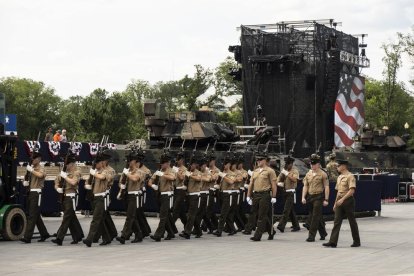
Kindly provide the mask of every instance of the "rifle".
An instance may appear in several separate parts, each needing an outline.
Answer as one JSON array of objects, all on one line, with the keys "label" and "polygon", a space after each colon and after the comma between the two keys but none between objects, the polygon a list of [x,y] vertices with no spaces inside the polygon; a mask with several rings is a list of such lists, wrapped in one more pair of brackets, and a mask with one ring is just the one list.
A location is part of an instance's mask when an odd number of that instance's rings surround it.
[{"label": "rifle", "polygon": [[[93,192],[95,184],[95,177],[91,175],[90,174],[86,184],[86,185],[90,185],[92,186],[91,190],[87,190],[86,196],[86,200],[87,200],[91,202],[93,201]],[[101,140],[97,153],[92,164],[92,169],[95,169],[96,167],[97,159],[103,149],[103,145],[106,144],[109,138],[109,136],[106,136],[104,135]]]},{"label": "rifle", "polygon": [[[76,137],[76,133],[73,137],[66,155],[64,159],[64,163],[62,171],[65,172],[67,171],[67,164],[69,155],[72,153],[73,143]],[[66,187],[66,181],[61,177],[60,181],[59,186],[61,186],[63,190],[63,193],[61,194],[58,193],[58,202],[62,204],[64,199]]]},{"label": "rifle", "polygon": [[[25,194],[28,195],[30,191],[30,186],[31,178],[32,174],[29,172],[27,170],[24,179],[25,182],[26,180],[29,184],[30,185],[25,188]],[[33,158],[33,152],[38,151],[39,151],[39,146],[40,140],[39,142],[41,132],[39,131],[37,139],[37,141],[39,143],[35,143],[35,145],[33,149],[31,159],[30,157],[29,164],[27,165],[31,166],[32,164]]]},{"label": "rifle", "polygon": [[[119,200],[123,200],[127,198],[126,197],[128,190],[128,184],[127,177],[123,172],[122,174],[118,184],[122,185],[126,185],[125,189],[120,189],[119,193],[117,197]],[[127,157],[125,168],[127,169],[129,168],[129,164],[131,160]],[[136,151],[136,149],[135,145],[134,145],[130,147],[132,153]],[[138,149],[141,149],[142,140],[140,143],[138,147]]]}]

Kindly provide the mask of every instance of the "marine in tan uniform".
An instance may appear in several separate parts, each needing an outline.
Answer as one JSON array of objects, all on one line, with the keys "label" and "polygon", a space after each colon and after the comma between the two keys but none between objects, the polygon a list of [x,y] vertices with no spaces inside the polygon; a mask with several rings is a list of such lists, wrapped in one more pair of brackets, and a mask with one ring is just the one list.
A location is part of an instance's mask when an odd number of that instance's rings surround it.
[{"label": "marine in tan uniform", "polygon": [[238,169],[239,159],[239,157],[235,156],[232,163],[231,170],[235,173],[236,177],[235,181],[233,185],[233,189],[234,191],[232,195],[233,196],[232,201],[231,212],[233,212],[234,223],[235,223],[237,227],[236,232],[230,232],[229,235],[233,235],[237,232],[239,232],[243,231],[244,227],[244,222],[240,215],[239,210],[241,204],[240,197],[240,191],[241,187],[244,187],[243,178],[243,172]]},{"label": "marine in tan uniform", "polygon": [[[106,205],[106,209],[104,222],[105,224],[106,229],[107,228],[112,240],[117,237],[117,230],[114,222],[109,211],[110,199],[110,191],[113,184],[115,175],[116,175],[116,171],[109,165],[109,159],[110,161],[112,155],[110,150],[104,150],[104,156],[108,159],[104,160],[103,166],[104,164],[104,169],[108,172],[107,175],[107,188],[106,201],[105,199]],[[100,234],[98,237],[101,236]]]},{"label": "marine in tan uniform", "polygon": [[207,204],[206,215],[206,220],[208,220],[211,227],[211,228],[208,229],[208,234],[212,234],[215,229],[216,231],[218,224],[218,220],[215,211],[215,206],[217,198],[217,191],[214,187],[215,184],[219,177],[218,175],[220,172],[219,168],[216,167],[216,157],[212,154],[211,153],[208,157],[209,162],[208,167],[210,171],[211,175],[211,181],[208,183],[209,187],[209,192]]},{"label": "marine in tan uniform", "polygon": [[296,194],[297,182],[299,178],[299,173],[297,169],[293,165],[294,159],[288,156],[284,159],[285,165],[280,174],[278,178],[278,186],[282,188],[283,194],[284,202],[284,208],[282,216],[277,227],[281,232],[284,232],[285,226],[289,219],[291,220],[292,224],[292,233],[300,230],[299,223],[295,213],[294,206]]},{"label": "marine in tan uniform", "polygon": [[[143,151],[139,151],[139,155],[141,156],[141,162],[140,169],[145,175],[144,180],[140,183],[141,189],[140,187],[141,192],[139,195],[139,204],[138,206],[136,216],[137,214],[137,219],[140,229],[142,232],[143,238],[148,237],[149,237],[151,232],[151,228],[145,215],[144,210],[145,205],[146,201],[146,188],[145,186],[152,175],[151,171],[145,166],[144,162],[145,158],[145,154]],[[137,233],[138,229],[137,230],[134,226],[134,233]]]},{"label": "marine in tan uniform", "polygon": [[314,242],[316,234],[318,228],[323,231],[320,231],[321,239],[324,239],[327,235],[323,219],[322,212],[323,206],[328,206],[329,202],[329,183],[327,175],[320,167],[320,157],[316,154],[312,154],[310,159],[311,165],[311,169],[306,175],[303,180],[304,187],[302,193],[302,204],[308,204],[309,208],[310,225],[309,230],[309,235],[306,241],[309,242]]},{"label": "marine in tan uniform", "polygon": [[221,202],[221,211],[217,230],[213,234],[217,236],[217,237],[221,237],[224,229],[225,224],[227,224],[229,228],[229,233],[233,234],[237,232],[234,226],[234,212],[232,212],[232,208],[234,188],[234,184],[236,180],[236,174],[231,170],[231,166],[234,159],[230,156],[226,156],[223,162],[223,171],[219,173],[221,179],[220,184],[216,184],[215,188],[220,190]]},{"label": "marine in tan uniform", "polygon": [[206,215],[206,211],[209,193],[209,183],[211,180],[211,175],[210,171],[207,166],[209,161],[205,158],[200,158],[199,162],[200,170],[201,181],[200,196],[200,206],[199,206],[197,215],[195,223],[198,226],[194,228],[198,230],[195,234],[197,239],[198,238],[202,236],[202,233],[201,224],[203,220],[206,222],[206,227],[209,229],[213,228],[212,227]]},{"label": "marine in tan uniform", "polygon": [[184,182],[185,180],[185,175],[187,171],[185,164],[185,159],[184,154],[185,153],[181,152],[177,154],[176,167],[172,168],[176,171],[177,177],[175,183],[174,200],[173,213],[172,217],[175,224],[179,217],[184,227],[187,222],[186,211],[185,213],[185,208],[187,193],[187,187]]},{"label": "marine in tan uniform", "polygon": [[187,189],[188,193],[188,207],[187,222],[182,233],[179,234],[179,236],[189,240],[194,227],[194,232],[198,234],[201,231],[200,226],[197,221],[197,215],[200,203],[200,193],[202,184],[201,179],[201,173],[198,169],[198,163],[199,161],[195,158],[193,158],[190,165],[190,171],[187,171],[186,176],[188,179],[188,185]]},{"label": "marine in tan uniform", "polygon": [[239,193],[240,191],[239,198],[239,205],[238,212],[237,216],[241,223],[242,227],[237,230],[240,231],[244,230],[247,223],[245,199],[246,199],[247,190],[248,186],[248,180],[249,176],[247,171],[244,168],[244,159],[242,156],[238,161],[237,168],[241,173],[242,177],[242,181],[239,186]]},{"label": "marine in tan uniform", "polygon": [[125,191],[126,196],[125,200],[126,206],[126,217],[123,229],[121,232],[121,236],[116,238],[121,244],[125,244],[125,240],[131,236],[134,231],[135,237],[132,243],[142,242],[143,237],[142,232],[139,225],[137,217],[137,210],[139,203],[139,196],[141,192],[141,184],[144,180],[145,176],[145,171],[140,170],[141,162],[141,157],[137,152],[132,151],[128,156],[129,164],[129,168],[124,168],[123,172],[121,177],[125,177],[125,182],[120,180],[120,189]]},{"label": "marine in tan uniform", "polygon": [[27,207],[28,211],[26,232],[25,230],[24,237],[20,240],[25,243],[30,243],[32,238],[35,226],[37,226],[41,237],[38,241],[42,242],[51,236],[50,235],[47,230],[42,219],[40,212],[41,196],[44,183],[46,175],[44,167],[40,165],[41,159],[42,157],[40,152],[34,151],[31,156],[32,160],[32,165],[27,165],[26,169],[30,174],[30,180],[23,185],[29,188],[29,193],[27,201]]},{"label": "marine in tan uniform", "polygon": [[332,182],[336,182],[339,174],[338,173],[337,162],[335,161],[336,157],[335,153],[331,153],[329,156],[329,161],[327,165],[326,164],[326,169],[329,181]]},{"label": "marine in tan uniform", "polygon": [[256,159],[259,167],[253,172],[248,190],[247,201],[250,201],[252,193],[254,193],[254,197],[251,211],[257,213],[257,227],[254,236],[250,238],[253,241],[260,241],[262,236],[265,231],[269,231],[269,240],[272,240],[274,234],[270,216],[271,212],[272,204],[276,203],[277,187],[277,176],[274,170],[268,166],[266,154],[257,154]]},{"label": "marine in tan uniform", "polygon": [[93,196],[93,217],[91,223],[89,232],[87,238],[82,241],[87,247],[91,247],[93,241],[98,232],[102,234],[103,242],[99,245],[106,245],[111,243],[111,237],[106,227],[104,222],[106,209],[105,202],[105,198],[107,193],[108,183],[108,179],[112,176],[108,175],[108,171],[104,167],[104,161],[109,158],[104,154],[100,154],[96,159],[96,169],[90,169],[90,175],[94,178],[91,185],[85,185],[85,189],[92,190]]},{"label": "marine in tan uniform", "polygon": [[68,229],[70,229],[73,239],[72,244],[77,244],[83,235],[83,231],[80,227],[81,233],[77,233],[80,226],[78,219],[75,212],[77,200],[76,199],[78,192],[78,187],[81,176],[80,172],[77,168],[75,163],[76,161],[76,154],[69,154],[65,160],[66,164],[66,171],[61,171],[60,175],[57,176],[55,180],[55,188],[58,193],[64,196],[62,204],[63,206],[63,219],[60,227],[59,228],[56,238],[51,241],[55,243],[60,246],[61,246]]},{"label": "marine in tan uniform", "polygon": [[339,234],[343,218],[347,218],[349,222],[353,239],[353,243],[350,247],[358,247],[361,245],[358,227],[354,214],[355,210],[355,202],[354,195],[356,187],[356,182],[355,178],[353,174],[349,172],[348,167],[348,161],[344,160],[337,160],[338,166],[338,171],[340,174],[337,180],[336,186],[337,194],[335,202],[333,209],[335,213],[334,226],[328,243],[323,244],[323,246],[330,247],[336,247],[338,242]]},{"label": "marine in tan uniform", "polygon": [[152,176],[148,183],[149,187],[159,192],[159,207],[160,205],[159,215],[160,219],[157,230],[155,231],[154,235],[150,235],[150,238],[159,243],[166,230],[168,234],[166,238],[167,240],[171,239],[175,237],[172,222],[170,211],[172,207],[172,199],[174,186],[174,182],[176,179],[176,175],[170,166],[171,156],[164,154],[166,155],[161,156],[160,162],[161,166],[161,170],[156,171]]}]

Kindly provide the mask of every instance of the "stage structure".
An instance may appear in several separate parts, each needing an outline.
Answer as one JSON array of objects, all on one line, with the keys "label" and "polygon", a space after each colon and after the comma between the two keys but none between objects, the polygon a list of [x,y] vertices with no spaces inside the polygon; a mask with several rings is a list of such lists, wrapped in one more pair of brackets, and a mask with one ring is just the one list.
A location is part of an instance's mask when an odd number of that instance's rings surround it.
[{"label": "stage structure", "polygon": [[285,141],[284,149],[290,149],[296,142],[295,153],[298,157],[307,156],[313,152],[330,150],[334,147],[350,146],[358,136],[358,132],[364,118],[363,106],[364,100],[364,79],[360,77],[362,68],[369,67],[369,59],[366,57],[364,39],[367,35],[348,35],[336,29],[342,25],[332,19],[322,20],[279,22],[272,24],[242,26],[237,29],[241,31],[241,45],[230,46],[228,51],[233,52],[240,68],[234,68],[230,74],[235,78],[243,82],[243,91],[244,125],[252,125],[259,105],[263,110],[268,125],[277,127],[282,133],[275,133],[274,145],[277,145],[281,139]]}]

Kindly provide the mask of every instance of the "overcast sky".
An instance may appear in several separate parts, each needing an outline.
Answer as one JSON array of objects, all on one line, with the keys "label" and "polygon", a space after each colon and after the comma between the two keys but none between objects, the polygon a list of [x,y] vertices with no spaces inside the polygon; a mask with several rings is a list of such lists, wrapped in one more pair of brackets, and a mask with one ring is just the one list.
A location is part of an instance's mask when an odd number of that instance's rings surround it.
[{"label": "overcast sky", "polygon": [[[110,1],[103,0],[0,0],[0,77],[13,76],[31,78],[45,83],[55,88],[57,93],[65,98],[74,95],[85,95],[97,88],[104,88],[110,91],[122,91],[132,79],[142,79],[152,82],[174,80],[194,72],[193,64],[200,64],[213,69],[230,54],[227,50],[229,45],[238,44],[240,33],[236,31],[236,27],[243,24],[275,23],[279,21],[332,18],[342,23],[341,31],[352,34],[369,33],[367,55],[371,60],[371,67],[363,72],[375,78],[380,78],[383,69],[381,44],[395,37],[396,32],[409,32],[414,23],[414,0],[362,0],[332,1],[320,0],[306,1],[290,0],[286,1],[266,0],[247,1],[239,0],[154,0],[147,1],[129,0]],[[413,74],[407,61],[405,66],[401,71],[400,80],[407,81]]]}]

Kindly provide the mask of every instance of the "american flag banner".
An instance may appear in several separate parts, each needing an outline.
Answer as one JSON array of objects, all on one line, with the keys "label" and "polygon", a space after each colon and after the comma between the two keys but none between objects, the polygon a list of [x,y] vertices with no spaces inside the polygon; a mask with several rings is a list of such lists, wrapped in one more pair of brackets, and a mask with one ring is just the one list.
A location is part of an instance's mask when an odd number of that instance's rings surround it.
[{"label": "american flag banner", "polygon": [[363,77],[342,73],[341,74],[339,85],[339,89],[335,105],[335,116],[334,120],[335,124],[335,146],[338,147],[352,146],[354,142],[353,139],[362,125],[364,124],[365,117],[364,108],[364,102],[365,98],[364,96],[365,80]]}]

